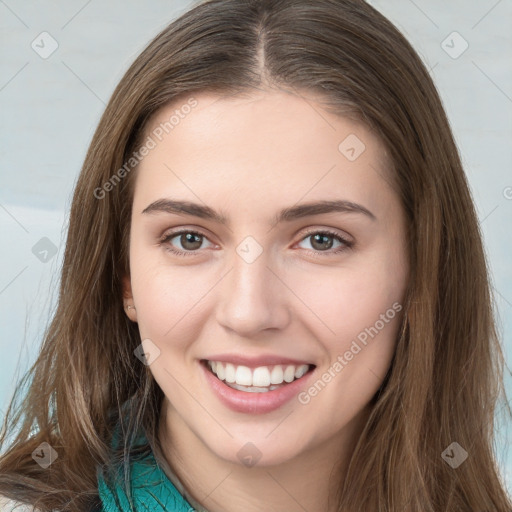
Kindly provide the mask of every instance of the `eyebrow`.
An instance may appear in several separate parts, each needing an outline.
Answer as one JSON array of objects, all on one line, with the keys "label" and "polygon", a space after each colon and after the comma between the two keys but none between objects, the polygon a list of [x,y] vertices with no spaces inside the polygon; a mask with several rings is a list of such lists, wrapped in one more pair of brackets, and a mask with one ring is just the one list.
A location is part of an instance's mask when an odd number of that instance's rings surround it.
[{"label": "eyebrow", "polygon": [[[362,214],[369,218],[373,221],[377,220],[376,216],[370,211],[362,205],[346,200],[326,200],[295,205],[284,209],[272,218],[270,224],[273,225],[283,222],[290,222],[304,217],[330,213],[355,213]],[[143,210],[142,214],[162,213],[179,214],[184,214],[194,216],[228,226],[230,225],[229,218],[224,212],[215,210],[208,206],[196,203],[165,198],[156,200]]]}]

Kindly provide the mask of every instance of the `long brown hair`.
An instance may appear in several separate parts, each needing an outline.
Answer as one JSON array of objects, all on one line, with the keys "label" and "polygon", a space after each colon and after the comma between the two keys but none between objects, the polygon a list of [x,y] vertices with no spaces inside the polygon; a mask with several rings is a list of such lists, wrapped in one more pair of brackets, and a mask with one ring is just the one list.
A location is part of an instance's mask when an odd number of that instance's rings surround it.
[{"label": "long brown hair", "polygon": [[[42,510],[85,511],[97,496],[96,469],[112,464],[111,433],[127,402],[126,458],[134,432],[141,428],[155,438],[162,393],[147,369],[143,370],[132,352],[141,342],[137,326],[124,313],[121,280],[129,271],[128,250],[133,181],[136,169],[124,166],[143,141],[148,119],[164,106],[205,90],[232,95],[264,87],[317,93],[330,111],[360,119],[379,134],[389,153],[396,188],[409,221],[408,244],[411,273],[404,305],[404,319],[391,367],[375,399],[372,412],[354,450],[346,477],[338,486],[339,510],[448,512],[457,511],[510,511],[512,506],[500,478],[493,451],[493,423],[497,401],[503,394],[503,358],[495,325],[493,301],[479,223],[452,133],[433,80],[413,48],[390,22],[362,0],[215,0],[202,2],[167,27],[145,49],[122,78],[106,108],[91,143],[74,192],[57,309],[46,333],[38,358],[25,377],[8,410],[0,443],[6,450],[0,461],[0,493],[37,506]],[[35,463],[31,453],[45,441],[59,454],[48,470]],[[468,458],[455,470],[440,455],[455,441],[468,452]]]}]

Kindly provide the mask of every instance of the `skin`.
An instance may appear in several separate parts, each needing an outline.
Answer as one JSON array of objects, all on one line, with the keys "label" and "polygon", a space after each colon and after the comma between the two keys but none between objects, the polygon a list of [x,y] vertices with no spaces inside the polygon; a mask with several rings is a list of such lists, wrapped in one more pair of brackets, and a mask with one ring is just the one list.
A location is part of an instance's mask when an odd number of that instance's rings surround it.
[{"label": "skin", "polygon": [[[396,344],[400,314],[396,315],[307,405],[294,398],[276,411],[258,415],[235,412],[223,405],[205,383],[198,360],[214,354],[229,353],[256,356],[265,352],[314,362],[318,376],[327,371],[364,329],[372,325],[396,303],[402,304],[408,277],[405,236],[406,222],[399,198],[391,186],[386,150],[377,136],[360,123],[323,111],[318,97],[297,95],[278,90],[259,90],[249,95],[225,97],[204,93],[194,95],[199,104],[139,163],[135,182],[130,248],[130,275],[124,279],[125,302],[136,307],[126,312],[139,327],[142,340],[149,338],[161,352],[149,368],[166,397],[162,407],[160,437],[166,459],[192,495],[210,511],[335,511],[335,503],[327,500],[329,492],[340,485],[350,456],[369,413],[369,403],[385,378]],[[270,221],[283,208],[314,201],[343,199],[362,205],[374,214],[375,220],[361,213],[336,212],[313,215],[274,225]],[[229,227],[208,219],[162,212],[142,213],[153,201],[170,197],[210,206],[229,217]],[[349,134],[356,134],[367,148],[352,162],[337,148]],[[253,237],[264,252],[250,265],[235,250],[248,235]],[[236,453],[249,441],[261,451],[261,458],[254,467],[243,466]],[[336,254],[343,243],[332,237],[315,245],[314,232],[331,230],[355,244]],[[199,230],[206,236],[189,242],[179,235],[162,244],[162,236],[179,229]],[[147,135],[186,101],[161,109],[147,126]],[[169,247],[195,253],[190,257],[170,254]],[[329,476],[334,468],[335,479],[329,487]]]}]

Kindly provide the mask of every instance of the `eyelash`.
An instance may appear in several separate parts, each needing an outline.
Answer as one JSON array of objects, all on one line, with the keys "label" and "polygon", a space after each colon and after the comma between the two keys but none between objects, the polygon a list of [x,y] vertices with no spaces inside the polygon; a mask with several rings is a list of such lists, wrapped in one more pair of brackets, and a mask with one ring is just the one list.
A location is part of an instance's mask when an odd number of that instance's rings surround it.
[{"label": "eyelash", "polygon": [[[328,235],[334,237],[344,245],[333,251],[322,251],[306,250],[311,254],[316,257],[332,256],[343,252],[353,247],[354,242],[348,240],[336,233],[327,229],[324,230],[308,231],[301,240],[303,240],[317,234],[324,235]],[[178,235],[187,234],[193,234],[201,237],[208,238],[206,235],[198,231],[190,230],[183,230],[174,232],[164,236],[160,241],[161,244],[166,244]],[[182,251],[178,249],[175,249],[170,246],[165,248],[165,250],[178,256],[195,256],[198,251]]]}]

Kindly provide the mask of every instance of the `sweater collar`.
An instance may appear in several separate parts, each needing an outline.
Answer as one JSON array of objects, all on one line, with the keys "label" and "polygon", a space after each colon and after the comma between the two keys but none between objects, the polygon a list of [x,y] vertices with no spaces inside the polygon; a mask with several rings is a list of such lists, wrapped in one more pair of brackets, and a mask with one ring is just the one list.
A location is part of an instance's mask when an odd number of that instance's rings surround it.
[{"label": "sweater collar", "polygon": [[[123,464],[113,467],[106,475],[101,471],[97,471],[98,491],[102,506],[101,512],[135,512],[151,510],[153,512],[173,511],[178,512],[192,512],[196,510],[177,489],[166,475],[156,460],[153,451],[149,450],[145,455],[133,457],[130,461],[129,468],[129,479],[131,491],[127,490],[124,481]],[[145,444],[150,446],[145,436],[141,435],[138,439],[137,445]]]},{"label": "sweater collar", "polygon": [[108,484],[100,474],[98,480],[98,489],[103,508],[102,512],[134,512],[151,510],[153,512],[173,511],[178,512],[191,512],[195,510],[178,491],[158,466],[152,454],[143,459],[131,462],[130,467],[131,500],[133,508],[130,504],[127,491],[121,481]]}]

